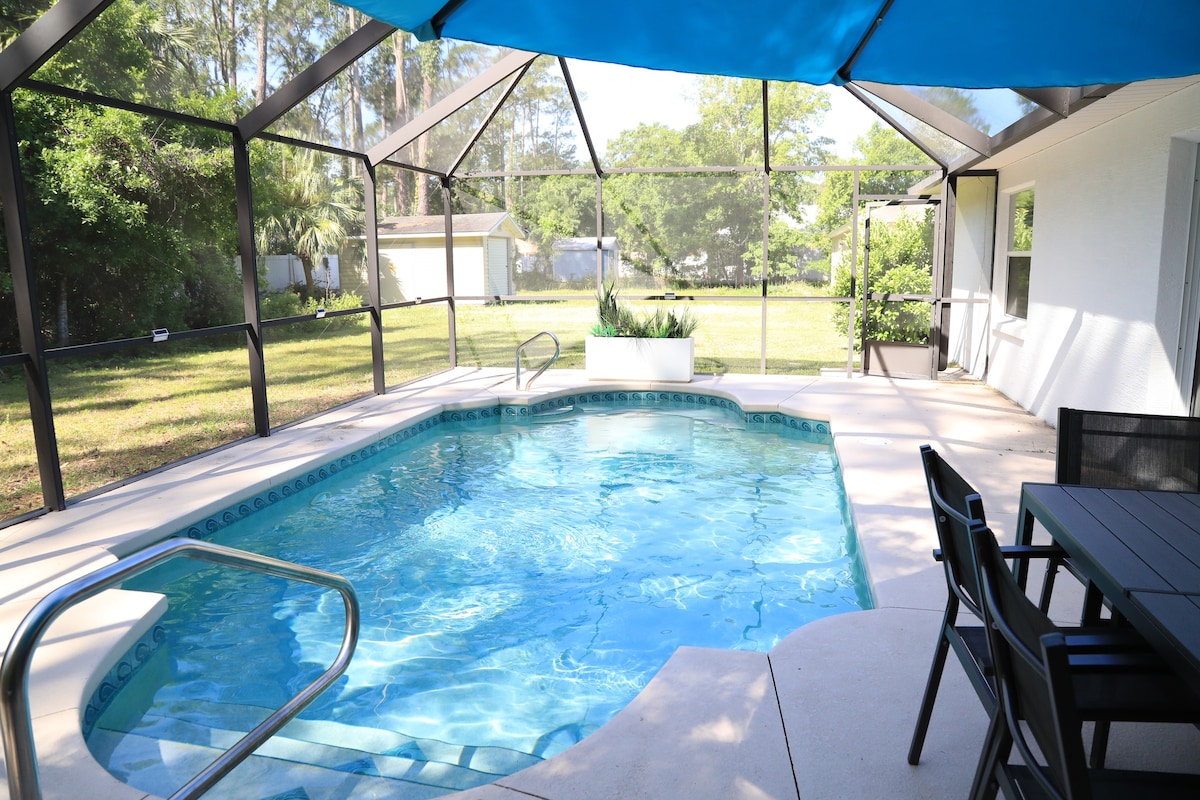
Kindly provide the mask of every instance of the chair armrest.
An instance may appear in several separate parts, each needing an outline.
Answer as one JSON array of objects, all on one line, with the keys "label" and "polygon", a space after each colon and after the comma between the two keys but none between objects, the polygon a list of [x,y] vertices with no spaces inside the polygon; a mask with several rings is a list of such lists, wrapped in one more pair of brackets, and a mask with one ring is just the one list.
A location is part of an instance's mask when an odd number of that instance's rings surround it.
[{"label": "chair armrest", "polygon": [[[1009,545],[1000,547],[1001,554],[1007,559],[1022,560],[1028,560],[1038,558],[1047,558],[1060,559],[1065,558],[1066,554],[1062,547],[1051,545]],[[936,548],[932,551],[935,561],[942,561],[944,557],[941,548]]]}]

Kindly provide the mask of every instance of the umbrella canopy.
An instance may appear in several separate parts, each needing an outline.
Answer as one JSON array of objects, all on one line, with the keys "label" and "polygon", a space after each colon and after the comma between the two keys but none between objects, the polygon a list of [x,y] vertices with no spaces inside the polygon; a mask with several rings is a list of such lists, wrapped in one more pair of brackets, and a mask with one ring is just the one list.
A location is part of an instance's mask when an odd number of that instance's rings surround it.
[{"label": "umbrella canopy", "polygon": [[896,84],[972,88],[1080,86],[1200,74],[1200,3],[1196,0],[1006,0],[1002,2],[964,2],[960,0],[613,0],[601,3],[591,0],[352,0],[347,4],[425,39],[444,37],[583,59],[682,72],[836,85],[852,80]]}]

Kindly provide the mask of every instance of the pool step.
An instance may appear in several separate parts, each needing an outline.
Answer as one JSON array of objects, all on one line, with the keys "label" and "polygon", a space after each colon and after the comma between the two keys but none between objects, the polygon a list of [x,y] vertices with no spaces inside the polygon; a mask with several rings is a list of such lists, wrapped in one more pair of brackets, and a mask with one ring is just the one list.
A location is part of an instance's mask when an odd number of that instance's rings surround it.
[{"label": "pool step", "polygon": [[[392,732],[324,721],[294,720],[219,785],[220,796],[233,799],[294,798],[386,797],[401,800],[424,800],[487,783],[542,760],[535,756],[495,747],[462,747],[431,740],[419,740]],[[89,739],[90,748],[115,776],[144,790],[167,796],[240,738],[244,733],[211,728],[174,719],[147,717],[135,732],[125,735],[97,728]]]},{"label": "pool step", "polygon": [[542,424],[554,422],[564,421],[575,414],[575,407],[571,405],[538,411],[530,415],[529,420],[531,424]]}]

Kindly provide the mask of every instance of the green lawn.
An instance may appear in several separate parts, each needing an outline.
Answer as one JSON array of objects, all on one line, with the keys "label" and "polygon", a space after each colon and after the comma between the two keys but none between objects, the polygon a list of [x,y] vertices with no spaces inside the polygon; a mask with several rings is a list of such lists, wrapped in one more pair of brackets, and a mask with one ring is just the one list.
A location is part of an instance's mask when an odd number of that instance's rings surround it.
[{"label": "green lawn", "polygon": [[[205,349],[176,344],[152,345],[100,359],[48,362],[59,450],[68,498],[254,434],[247,357],[241,335],[232,335]],[[267,328],[263,346],[272,427],[302,419],[373,391],[369,332],[361,317],[311,321],[284,328]],[[595,301],[589,296],[576,300],[458,306],[457,353],[459,366],[513,367],[515,349],[522,341],[545,329],[558,335],[563,348],[557,367],[583,368],[584,340],[594,321]],[[845,366],[845,336],[830,325],[831,304],[769,300],[767,314],[767,372],[814,375],[821,366]],[[695,336],[697,372],[759,372],[761,363],[762,299],[748,296],[735,302],[696,301],[687,305],[701,322]],[[42,501],[23,375],[12,369],[0,373],[0,520],[42,507]],[[442,303],[385,311],[385,375],[390,386],[447,368],[448,310]],[[553,350],[541,342],[529,350],[526,365],[536,368]]]}]

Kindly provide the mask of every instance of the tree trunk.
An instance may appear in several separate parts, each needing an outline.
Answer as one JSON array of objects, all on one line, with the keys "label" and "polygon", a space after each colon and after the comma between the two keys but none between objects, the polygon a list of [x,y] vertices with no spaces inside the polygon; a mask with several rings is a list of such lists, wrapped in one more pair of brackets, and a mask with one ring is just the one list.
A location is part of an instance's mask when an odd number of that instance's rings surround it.
[{"label": "tree trunk", "polygon": [[[423,174],[417,174],[416,179],[416,214],[422,216],[429,215],[429,183]],[[429,138],[429,132],[425,132],[417,139],[417,166],[427,166],[428,160]],[[423,108],[427,109],[433,104],[433,84],[429,77],[425,75],[422,82],[422,88]]]},{"label": "tree trunk", "polygon": [[260,105],[265,101],[267,88],[267,31],[269,8],[269,0],[262,0],[259,11],[259,16],[255,28],[257,66],[255,84],[255,99],[256,105]]},{"label": "tree trunk", "polygon": [[316,297],[315,284],[313,275],[314,265],[311,257],[304,254],[299,254],[304,274],[306,289],[306,293],[308,298]]},{"label": "tree trunk", "polygon": [[229,0],[229,14],[228,18],[229,30],[229,62],[230,84],[233,88],[237,88],[238,53],[237,32],[237,3],[233,0]]},{"label": "tree trunk", "polygon": [[[395,71],[395,121],[392,130],[399,130],[408,120],[407,90],[405,79],[405,72],[406,32],[398,31],[393,35],[394,47]],[[395,181],[395,207],[397,215],[407,215],[409,207],[408,177],[407,173],[399,173]]]},{"label": "tree trunk", "polygon": [[[435,82],[440,67],[438,63],[439,53],[437,42],[427,42],[422,44],[421,61],[422,89],[422,114],[433,105]],[[423,216],[430,214],[429,181],[422,175],[417,175],[416,180],[416,214]],[[428,167],[428,155],[430,135],[428,131],[417,139],[417,166]]]}]

